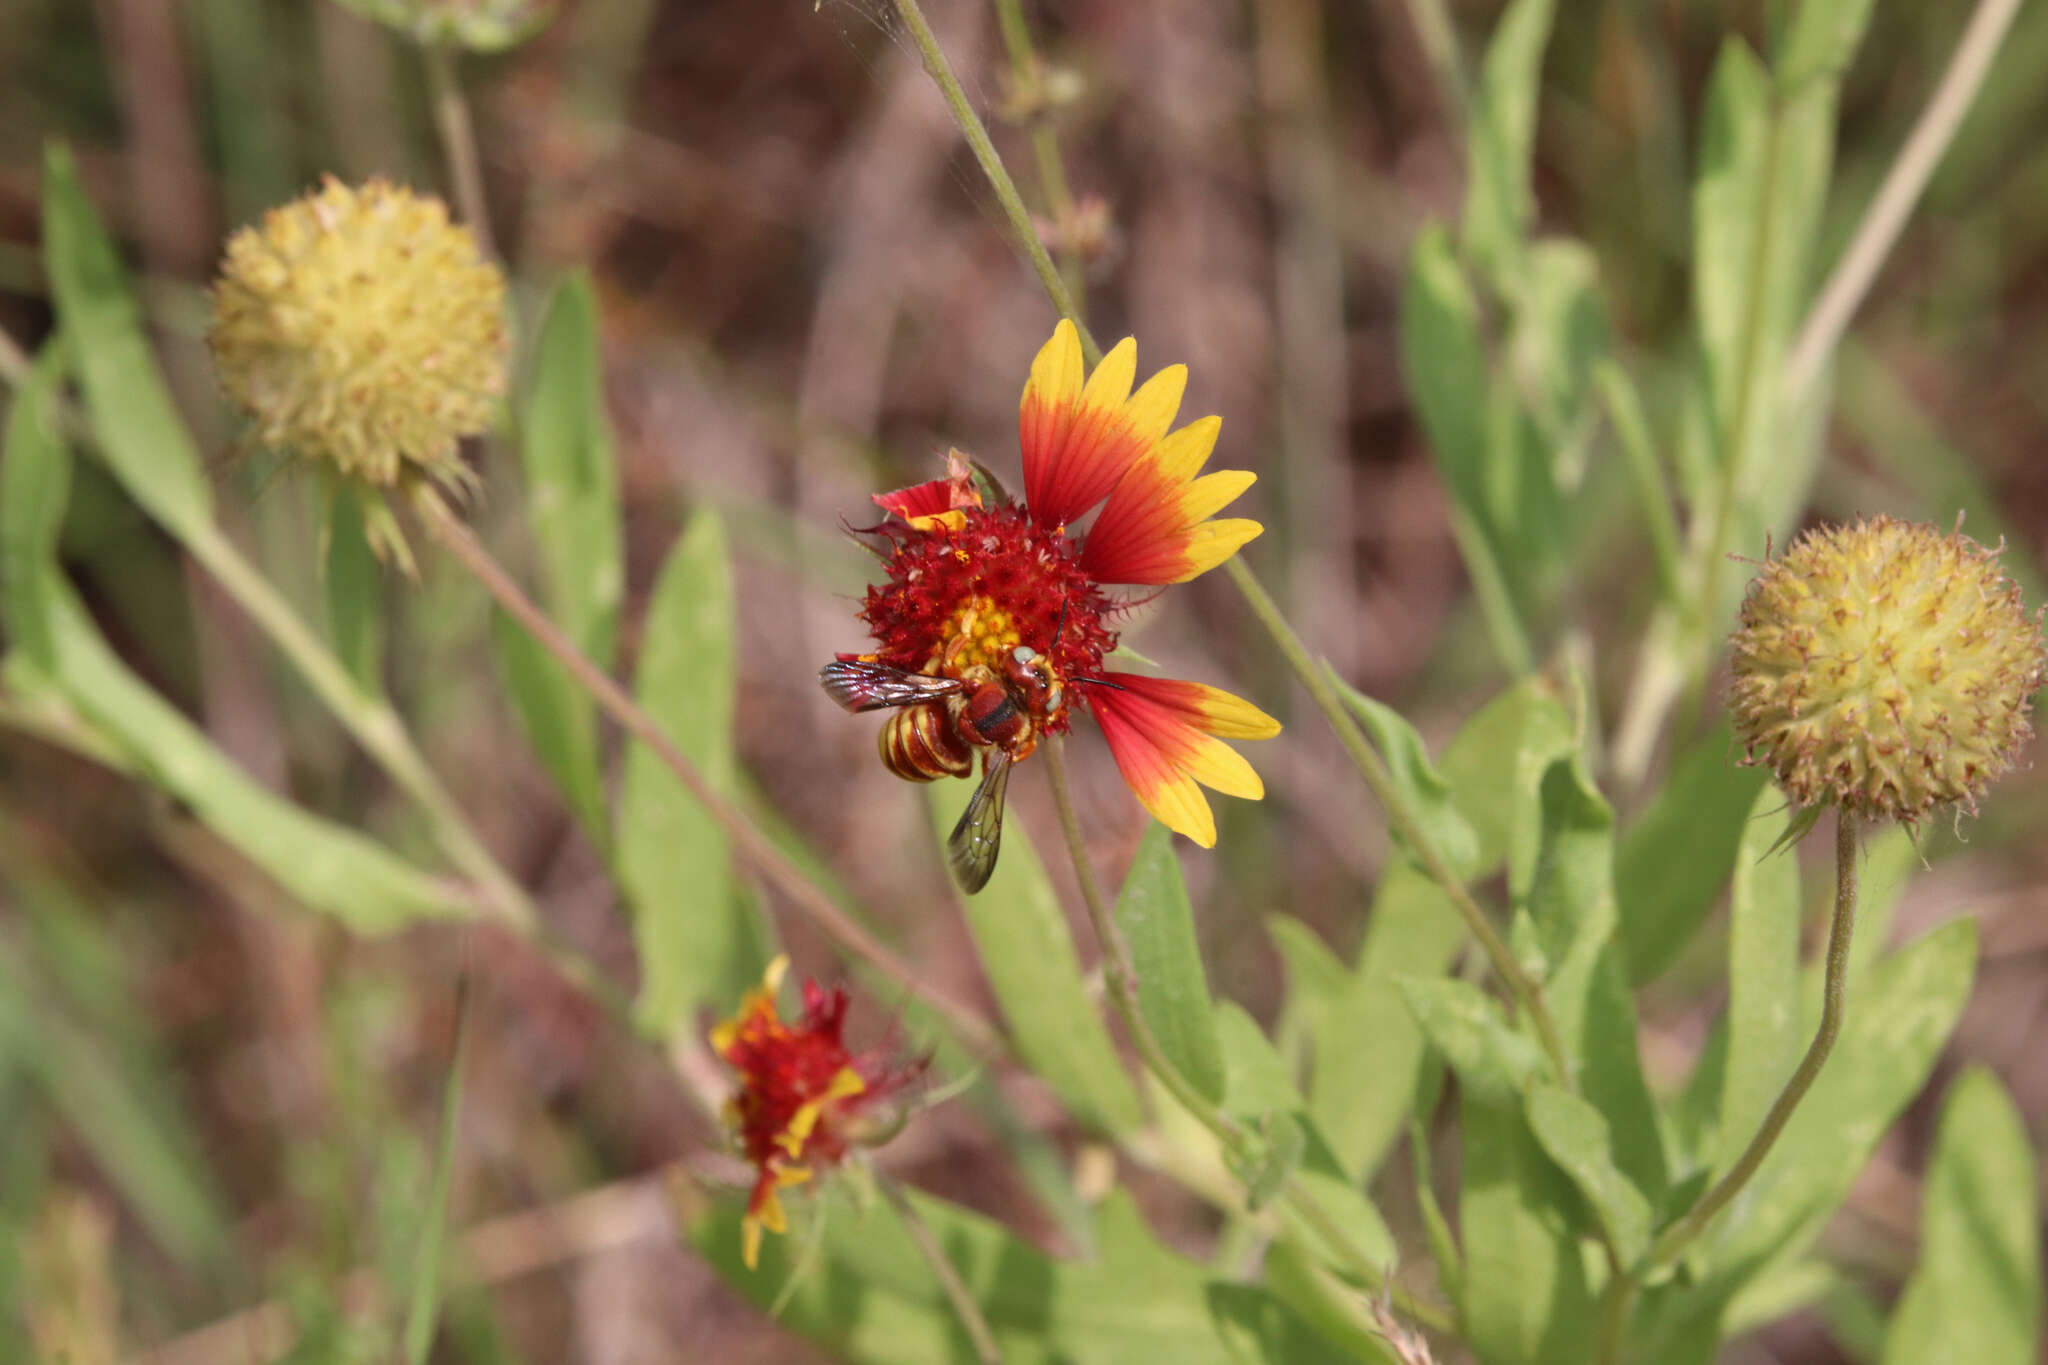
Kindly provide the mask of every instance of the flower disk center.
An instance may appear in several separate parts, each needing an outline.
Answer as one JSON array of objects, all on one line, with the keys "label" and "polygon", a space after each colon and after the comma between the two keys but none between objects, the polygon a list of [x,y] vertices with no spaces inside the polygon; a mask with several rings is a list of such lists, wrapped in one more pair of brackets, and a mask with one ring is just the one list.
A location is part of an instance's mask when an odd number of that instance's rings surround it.
[{"label": "flower disk center", "polygon": [[1000,676],[1003,658],[1023,641],[1012,613],[986,595],[977,595],[963,602],[952,613],[940,629],[941,643],[932,656],[939,672],[951,677],[962,678],[973,676],[978,668]]}]

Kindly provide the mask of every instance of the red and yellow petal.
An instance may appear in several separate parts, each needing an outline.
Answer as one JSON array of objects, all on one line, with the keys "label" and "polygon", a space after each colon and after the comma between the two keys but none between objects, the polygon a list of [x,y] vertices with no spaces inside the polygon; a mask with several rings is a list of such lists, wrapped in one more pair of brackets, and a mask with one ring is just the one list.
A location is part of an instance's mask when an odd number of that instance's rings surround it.
[{"label": "red and yellow petal", "polygon": [[1264,786],[1252,766],[1218,737],[1266,738],[1278,733],[1279,723],[1246,701],[1202,684],[1110,672],[1105,680],[1117,686],[1091,692],[1090,705],[1121,774],[1142,805],[1166,826],[1207,848],[1217,839],[1214,818],[1201,786],[1248,799],[1261,799]]},{"label": "red and yellow petal", "polygon": [[1209,520],[1252,485],[1257,476],[1248,471],[1223,471],[1197,476],[1213,448],[1221,423],[1214,417],[1202,419],[1164,438],[1119,481],[1087,536],[1079,562],[1099,582],[1155,586],[1187,581],[1225,561],[1264,528],[1249,519]]},{"label": "red and yellow petal", "polygon": [[1136,343],[1128,337],[1105,355],[1092,374],[1085,374],[1078,333],[1071,322],[1063,319],[1033,362],[1018,413],[1026,505],[1038,526],[1060,529],[1102,501],[1133,464],[1155,447],[1176,414],[1186,378],[1184,367],[1169,367],[1132,394],[1136,363]]},{"label": "red and yellow petal", "polygon": [[965,456],[955,450],[948,452],[948,477],[872,496],[873,503],[919,530],[927,531],[940,526],[957,531],[965,525],[965,509],[982,507],[982,499],[972,482],[971,467]]}]

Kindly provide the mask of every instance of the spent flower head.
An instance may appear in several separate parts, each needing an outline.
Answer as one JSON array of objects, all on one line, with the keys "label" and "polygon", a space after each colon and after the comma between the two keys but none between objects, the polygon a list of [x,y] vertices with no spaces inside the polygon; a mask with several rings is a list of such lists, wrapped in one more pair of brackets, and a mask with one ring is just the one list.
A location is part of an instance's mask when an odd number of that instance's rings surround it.
[{"label": "spent flower head", "polygon": [[1799,807],[1833,805],[1856,817],[1912,823],[1944,805],[1974,808],[1978,795],[2010,766],[2032,733],[2028,709],[2045,676],[2043,642],[2037,618],[2026,613],[2016,584],[1999,572],[1996,553],[1961,535],[1881,516],[1845,527],[1816,527],[1767,564],[1749,586],[1732,644],[1734,726],[1750,763],[1767,766]]},{"label": "spent flower head", "polygon": [[384,492],[433,483],[459,489],[468,477],[457,450],[458,439],[485,431],[506,385],[505,277],[438,200],[375,180],[355,189],[329,177],[317,191],[277,209],[232,236],[213,292],[214,316],[208,337],[222,386],[253,419],[262,443],[325,464],[351,482]]},{"label": "spent flower head", "polygon": [[737,1073],[739,1089],[727,1107],[727,1118],[743,1156],[757,1172],[742,1226],[742,1256],[749,1269],[757,1265],[761,1231],[786,1232],[788,1222],[777,1191],[838,1165],[853,1146],[874,1145],[894,1133],[891,1098],[924,1070],[922,1062],[899,1063],[885,1050],[850,1054],[842,1038],[848,1000],[844,989],[825,990],[811,979],[804,982],[802,1015],[787,1022],[780,1017],[776,996],[789,959],[779,955],[768,966],[761,987],[748,992],[737,1014],[711,1032],[712,1047]]}]

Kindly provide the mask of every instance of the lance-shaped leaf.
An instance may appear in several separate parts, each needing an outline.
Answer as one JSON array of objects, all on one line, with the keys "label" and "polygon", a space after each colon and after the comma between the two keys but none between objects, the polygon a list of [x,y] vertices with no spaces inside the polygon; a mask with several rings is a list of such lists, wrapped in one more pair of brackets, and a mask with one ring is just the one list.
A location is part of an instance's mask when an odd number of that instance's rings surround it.
[{"label": "lance-shaped leaf", "polygon": [[[637,1010],[642,1027],[663,1040],[691,1024],[700,1005],[729,1010],[759,976],[767,956],[765,926],[737,890],[724,831],[660,758],[638,743],[627,754],[620,806],[618,871],[632,907],[643,980]],[[659,576],[647,614],[645,641],[635,681],[637,700],[717,792],[731,795],[737,791],[737,760],[732,747],[736,655],[733,586],[722,527],[715,513],[700,509],[687,526]]]},{"label": "lance-shaped leaf", "polygon": [[[1063,908],[1029,837],[1014,816],[1004,823],[1001,856],[987,885],[976,895],[958,897],[984,969],[1020,1055],[1029,1067],[1049,1083],[1076,1116],[1099,1131],[1115,1135],[1131,1131],[1140,1123],[1136,1097],[1083,975]],[[929,784],[929,808],[936,836],[942,841],[953,827],[975,787],[968,781],[942,781]]]},{"label": "lance-shaped leaf", "polygon": [[1219,1102],[1224,1094],[1224,1065],[1214,1028],[1211,1004],[1190,902],[1169,830],[1153,821],[1142,838],[1115,905],[1115,919],[1130,951],[1142,1017],[1175,1068],[1210,1102]]},{"label": "lance-shaped leaf", "polygon": [[1502,16],[1489,43],[1472,104],[1468,143],[1468,170],[1463,232],[1467,254],[1504,280],[1520,259],[1521,248],[1535,216],[1531,183],[1533,151],[1542,58],[1552,24],[1554,0],[1515,0]]},{"label": "lance-shaped leaf", "polygon": [[1883,1365],[1965,1365],[1972,1362],[2023,1361],[2033,1357],[2040,1339],[2043,1290],[2032,1142],[2016,1107],[1990,1071],[1975,1068],[1958,1079],[1948,1099],[1924,1188],[1920,1262],[1900,1301],[1884,1345]]},{"label": "lance-shaped leaf", "polygon": [[1614,1162],[1611,1134],[1606,1117],[1592,1104],[1555,1086],[1539,1085],[1530,1090],[1524,1105],[1530,1128],[1543,1149],[1571,1179],[1595,1213],[1624,1267],[1633,1265],[1648,1246],[1652,1210],[1645,1196]]},{"label": "lance-shaped leaf", "polygon": [[[520,446],[527,486],[527,509],[540,559],[543,602],[577,647],[603,669],[611,666],[623,589],[623,559],[615,450],[604,406],[596,298],[587,274],[577,273],[556,289],[535,353],[531,395],[522,415]],[[500,621],[500,647],[510,689],[533,748],[591,836],[604,846],[607,830],[594,703],[563,670],[511,624]]]},{"label": "lance-shaped leaf", "polygon": [[116,252],[79,182],[69,149],[53,143],[45,154],[43,248],[60,323],[75,349],[77,372],[102,457],[131,497],[179,539],[205,532],[211,523],[211,492],[198,451],[178,413],[142,333],[140,316]]}]

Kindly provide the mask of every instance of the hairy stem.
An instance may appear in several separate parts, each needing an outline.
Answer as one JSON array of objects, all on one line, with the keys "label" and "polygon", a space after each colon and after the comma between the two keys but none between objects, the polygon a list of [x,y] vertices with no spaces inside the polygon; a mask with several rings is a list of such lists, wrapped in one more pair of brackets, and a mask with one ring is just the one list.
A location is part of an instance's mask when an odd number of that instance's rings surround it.
[{"label": "hairy stem", "polygon": [[1082,319],[1067,284],[1041,241],[1021,196],[937,40],[917,0],[894,0],[895,7],[918,47],[924,67],[933,78],[993,190],[1017,240],[1058,312],[1074,322],[1086,357],[1091,365],[1100,361],[1101,351]]},{"label": "hairy stem", "polygon": [[612,677],[585,656],[558,626],[524,592],[454,512],[436,497],[419,501],[420,517],[434,538],[534,640],[560,662],[578,686],[591,695],[622,728],[653,751],[722,827],[739,857],[788,898],[845,951],[865,961],[949,1021],[963,1045],[983,1059],[1001,1056],[1006,1049],[997,1030],[970,1008],[930,990],[921,981],[916,968],[879,941],[811,881],[755,825],[709,783],[698,768]]},{"label": "hairy stem", "polygon": [[1756,1173],[1815,1080],[1838,1038],[1844,1013],[1846,985],[1857,905],[1858,830],[1854,816],[1838,810],[1836,832],[1836,890],[1826,960],[1822,1015],[1817,1032],[1804,1058],[1779,1094],[1750,1143],[1727,1173],[1681,1218],[1657,1237],[1646,1260],[1649,1268],[1671,1262],[1696,1239]]}]

